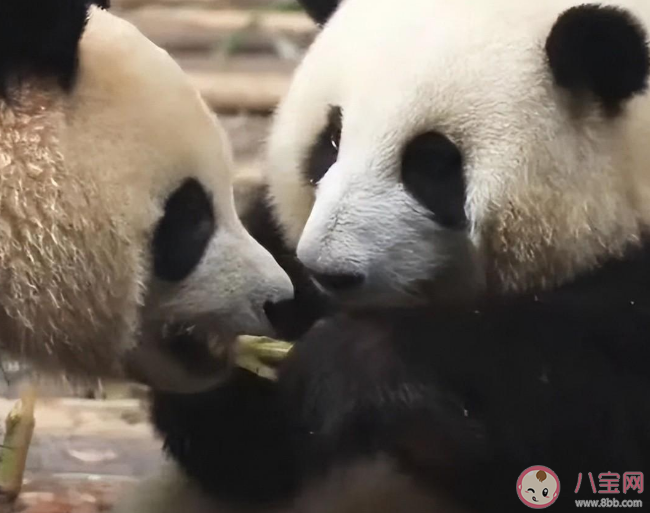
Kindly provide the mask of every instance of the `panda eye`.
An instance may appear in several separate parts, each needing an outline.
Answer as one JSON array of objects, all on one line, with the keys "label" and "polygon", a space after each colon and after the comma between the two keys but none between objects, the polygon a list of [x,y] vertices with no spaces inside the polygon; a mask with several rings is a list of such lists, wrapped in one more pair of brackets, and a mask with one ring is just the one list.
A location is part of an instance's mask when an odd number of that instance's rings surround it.
[{"label": "panda eye", "polygon": [[164,216],[157,225],[153,238],[153,253],[154,273],[160,279],[172,282],[177,282],[186,278],[199,263],[216,228],[216,222],[211,198],[200,183],[194,179],[188,179],[170,195],[165,204]]},{"label": "panda eye", "polygon": [[332,107],[329,112],[327,125],[319,135],[310,150],[305,169],[306,178],[310,185],[316,186],[325,175],[331,166],[337,161],[338,157],[342,126],[342,110],[338,107]]},{"label": "panda eye", "polygon": [[442,134],[435,132],[428,132],[416,137],[407,144],[402,155],[402,181],[407,191],[422,205],[430,211],[434,220],[442,226],[452,229],[464,229],[467,222],[465,211],[465,199],[466,191],[462,155],[457,146]]},{"label": "panda eye", "polygon": [[340,140],[340,132],[336,133],[334,133],[330,134],[330,142],[335,151],[338,153]]}]

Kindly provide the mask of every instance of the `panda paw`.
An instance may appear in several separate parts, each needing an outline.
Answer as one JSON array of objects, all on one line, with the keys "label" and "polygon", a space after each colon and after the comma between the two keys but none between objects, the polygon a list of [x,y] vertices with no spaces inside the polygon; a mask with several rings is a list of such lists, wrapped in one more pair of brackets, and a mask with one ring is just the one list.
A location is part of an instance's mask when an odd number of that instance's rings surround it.
[{"label": "panda paw", "polygon": [[[446,468],[451,460],[461,465],[470,465],[486,456],[486,442],[481,421],[468,417],[463,398],[436,378],[425,350],[408,358],[404,356],[405,335],[399,320],[382,315],[369,318],[343,316],[319,323],[294,348],[281,369],[278,383],[286,405],[293,409],[294,424],[300,427],[304,445],[300,452],[315,461],[328,461],[329,457],[339,458],[342,454],[352,458],[366,454],[389,453],[397,455],[400,460],[433,469]],[[417,339],[418,346],[429,345]]]}]

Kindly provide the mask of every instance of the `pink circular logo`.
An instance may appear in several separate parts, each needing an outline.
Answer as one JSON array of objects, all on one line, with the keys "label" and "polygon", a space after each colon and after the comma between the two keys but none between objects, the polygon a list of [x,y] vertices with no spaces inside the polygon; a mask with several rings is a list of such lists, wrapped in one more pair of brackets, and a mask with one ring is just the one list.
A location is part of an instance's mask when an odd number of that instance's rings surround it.
[{"label": "pink circular logo", "polygon": [[549,468],[542,466],[532,466],[525,470],[519,477],[517,483],[517,493],[521,501],[527,506],[533,509],[541,509],[546,508],[553,504],[558,498],[560,491],[560,481],[556,474]]}]

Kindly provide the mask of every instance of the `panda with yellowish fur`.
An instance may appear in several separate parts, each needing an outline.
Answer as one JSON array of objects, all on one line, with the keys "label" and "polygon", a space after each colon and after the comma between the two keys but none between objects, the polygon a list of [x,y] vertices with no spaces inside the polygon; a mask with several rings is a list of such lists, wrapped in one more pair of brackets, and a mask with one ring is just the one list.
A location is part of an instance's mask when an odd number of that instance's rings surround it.
[{"label": "panda with yellowish fur", "polygon": [[293,298],[291,281],[269,254],[247,233],[236,214],[233,195],[231,153],[224,131],[176,63],[132,26],[105,11],[106,3],[80,0],[2,0],[0,8],[0,347],[3,351],[39,364],[44,370],[62,370],[81,376],[135,378],[164,390],[197,391],[217,383],[229,366],[232,343],[238,333],[271,334],[272,329],[263,307]]},{"label": "panda with yellowish fur", "polygon": [[[522,507],[517,488],[518,476],[537,464],[554,470],[562,484],[555,511],[573,511],[575,499],[596,499],[587,477],[650,471],[650,185],[649,2],[636,0],[583,4],[575,0],[521,1],[357,0],[303,0],[323,28],[301,65],[277,113],[268,146],[268,211],[289,249],[342,311],[319,322],[298,341],[273,385],[243,373],[208,393],[191,396],[157,393],[152,416],[179,471],[144,486],[128,513],[273,511],[299,513],[379,512],[514,511]],[[543,490],[518,490],[542,501]],[[628,491],[619,501],[640,498]]]}]

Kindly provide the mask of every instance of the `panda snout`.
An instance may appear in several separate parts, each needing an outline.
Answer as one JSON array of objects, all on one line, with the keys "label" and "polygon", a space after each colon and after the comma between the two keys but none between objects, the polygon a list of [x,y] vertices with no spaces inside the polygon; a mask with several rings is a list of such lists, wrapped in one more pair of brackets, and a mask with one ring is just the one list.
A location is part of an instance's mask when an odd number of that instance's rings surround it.
[{"label": "panda snout", "polygon": [[312,272],[312,276],[317,283],[323,288],[328,291],[335,293],[345,292],[362,286],[365,281],[365,277],[363,274],[354,272]]},{"label": "panda snout", "polygon": [[281,303],[281,302],[293,300],[295,291],[292,282],[286,273],[278,266],[277,271],[273,276],[266,280],[263,280],[260,284],[263,292],[261,294],[264,298],[261,305],[265,305],[268,303]]},{"label": "panda snout", "polygon": [[249,335],[272,336],[276,334],[275,325],[274,321],[281,315],[279,312],[284,311],[287,305],[293,303],[295,298],[293,285],[288,276],[278,266],[278,272],[264,279],[260,280],[257,285],[258,290],[252,297],[251,306],[253,315],[257,320],[252,324],[259,324],[258,330],[254,330],[252,326],[246,326],[241,330]]},{"label": "panda snout", "polygon": [[318,287],[327,293],[337,295],[355,292],[367,283],[368,279],[365,269],[361,262],[350,260],[349,255],[341,256],[345,253],[341,251],[333,252],[325,252],[321,245],[305,244],[302,239],[297,250],[297,257]]},{"label": "panda snout", "polygon": [[309,265],[303,260],[302,262],[310,276],[319,287],[324,291],[331,294],[341,294],[353,292],[362,287],[367,282],[367,276],[359,270],[347,269],[340,266],[323,266]]},{"label": "panda snout", "polygon": [[294,298],[277,301],[268,301],[263,305],[264,312],[274,332],[274,335],[284,339],[289,339],[292,337],[286,335],[292,332],[290,327],[295,323],[299,316],[298,311],[298,304]]}]

